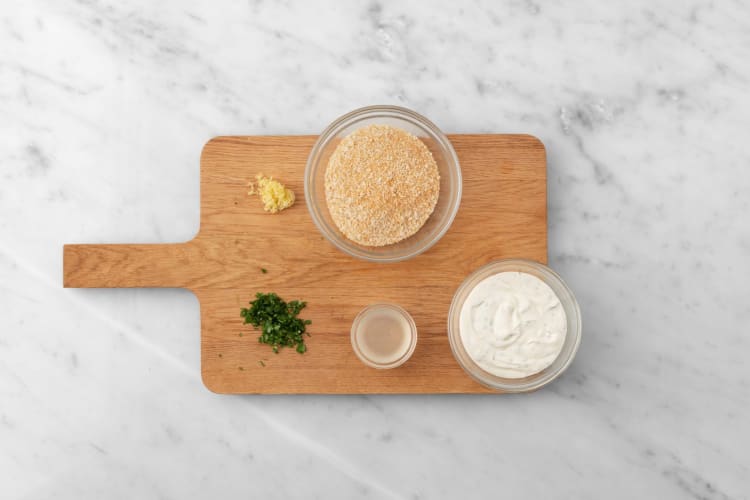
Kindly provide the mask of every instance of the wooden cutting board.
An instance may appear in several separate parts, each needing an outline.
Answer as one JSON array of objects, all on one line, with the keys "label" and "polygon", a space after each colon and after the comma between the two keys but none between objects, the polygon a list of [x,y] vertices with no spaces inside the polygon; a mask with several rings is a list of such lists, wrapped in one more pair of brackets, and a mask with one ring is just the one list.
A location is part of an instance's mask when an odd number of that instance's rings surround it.
[{"label": "wooden cutting board", "polygon": [[[394,264],[368,263],[345,255],[323,239],[310,218],[304,201],[303,176],[306,160],[316,136],[292,136],[216,137],[207,143],[201,155],[201,211],[199,235],[187,243],[172,244],[65,245],[64,250],[64,287],[178,287],[193,290],[201,304],[201,371],[205,386],[216,393],[475,393],[490,392],[467,376],[453,358],[447,336],[447,313],[455,290],[468,274],[495,258],[520,257],[547,262],[546,165],[544,145],[529,135],[451,135],[463,172],[463,196],[458,214],[448,233],[431,249],[414,259]],[[356,314],[367,304],[384,301],[400,304],[411,313],[418,327],[418,344],[412,357],[404,366],[390,370],[378,370],[363,366],[350,347],[350,325]],[[239,311],[259,292],[276,292],[286,300],[300,299],[308,302],[300,317],[312,320],[307,354],[301,355],[288,348],[275,355],[267,345],[257,343],[258,333],[249,325],[243,325]],[[278,178],[295,191],[298,201],[293,207],[277,215],[265,214],[257,197],[248,198],[246,184],[259,172]],[[191,341],[191,332],[186,332],[186,341]]]}]

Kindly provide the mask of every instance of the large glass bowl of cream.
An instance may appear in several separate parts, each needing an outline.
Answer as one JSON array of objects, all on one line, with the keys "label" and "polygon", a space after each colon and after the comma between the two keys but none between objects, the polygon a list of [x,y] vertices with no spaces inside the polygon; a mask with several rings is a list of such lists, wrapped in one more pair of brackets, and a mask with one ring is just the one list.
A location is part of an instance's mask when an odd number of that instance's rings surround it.
[{"label": "large glass bowl of cream", "polygon": [[456,291],[448,314],[448,336],[454,357],[467,374],[483,385],[499,392],[526,392],[536,390],[553,381],[570,365],[580,344],[582,325],[580,308],[573,293],[556,272],[541,263],[520,259],[505,259],[492,262],[480,268],[468,276]]}]

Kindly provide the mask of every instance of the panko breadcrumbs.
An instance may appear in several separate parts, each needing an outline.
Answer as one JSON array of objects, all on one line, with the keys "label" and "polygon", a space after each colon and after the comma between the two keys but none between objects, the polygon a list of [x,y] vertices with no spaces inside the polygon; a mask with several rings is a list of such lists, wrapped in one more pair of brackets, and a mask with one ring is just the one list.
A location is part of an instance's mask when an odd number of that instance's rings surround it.
[{"label": "panko breadcrumbs", "polygon": [[440,178],[437,164],[427,146],[419,139],[406,131],[388,125],[369,125],[355,131],[342,140],[331,156],[325,174],[325,189],[328,208],[334,222],[346,237],[359,244],[370,246],[382,246],[396,243],[413,235],[423,226],[435,208],[439,194]]}]

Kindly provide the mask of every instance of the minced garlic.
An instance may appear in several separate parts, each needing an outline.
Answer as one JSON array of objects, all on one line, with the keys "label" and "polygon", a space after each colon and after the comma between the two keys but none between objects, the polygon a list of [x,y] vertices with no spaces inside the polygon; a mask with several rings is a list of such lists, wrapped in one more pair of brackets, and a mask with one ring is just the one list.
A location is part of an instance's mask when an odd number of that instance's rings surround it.
[{"label": "minced garlic", "polygon": [[276,213],[292,206],[295,201],[295,196],[293,191],[287,188],[281,183],[271,177],[265,177],[262,173],[256,174],[256,181],[248,184],[250,188],[248,195],[258,194],[263,203],[265,212]]}]

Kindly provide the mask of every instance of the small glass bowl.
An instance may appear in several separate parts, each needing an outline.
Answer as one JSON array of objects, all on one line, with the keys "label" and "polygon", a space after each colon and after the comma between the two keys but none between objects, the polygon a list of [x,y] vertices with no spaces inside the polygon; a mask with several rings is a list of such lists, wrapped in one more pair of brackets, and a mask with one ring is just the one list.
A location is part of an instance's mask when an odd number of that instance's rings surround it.
[{"label": "small glass bowl", "polygon": [[[448,138],[431,122],[421,115],[402,107],[379,105],[357,109],[337,119],[322,132],[312,149],[307,161],[304,179],[304,187],[306,203],[314,223],[326,239],[344,253],[372,262],[396,262],[406,260],[416,256],[430,248],[447,232],[457,213],[461,199],[462,179],[458,159]],[[414,135],[423,141],[431,151],[439,169],[440,181],[440,192],[434,211],[419,231],[401,242],[380,247],[364,246],[350,240],[337,228],[328,210],[325,193],[325,173],[330,157],[342,139],[357,129],[372,124],[389,125],[399,128]]]},{"label": "small glass bowl", "polygon": [[[560,276],[548,267],[535,261],[519,259],[505,259],[489,263],[470,274],[458,288],[451,303],[448,316],[448,335],[452,352],[459,365],[476,381],[492,389],[502,392],[529,392],[540,388],[556,379],[571,363],[578,349],[581,340],[582,322],[580,309],[573,293]],[[499,377],[488,372],[475,363],[465,350],[460,334],[460,316],[465,300],[476,285],[485,279],[501,272],[522,272],[530,274],[542,280],[552,289],[559,299],[567,317],[567,332],[561,352],[551,365],[539,372],[524,378],[515,379]]]},{"label": "small glass bowl", "polygon": [[[395,304],[383,303],[369,305],[359,312],[352,324],[350,335],[351,343],[353,350],[359,359],[367,366],[378,369],[389,369],[398,367],[405,363],[411,356],[416,348],[417,340],[417,330],[415,322],[409,313],[401,307]],[[382,310],[386,310],[395,313],[403,318],[409,329],[409,344],[405,352],[397,358],[389,362],[380,362],[367,356],[367,354],[360,348],[358,332],[364,321],[368,316]]]}]

